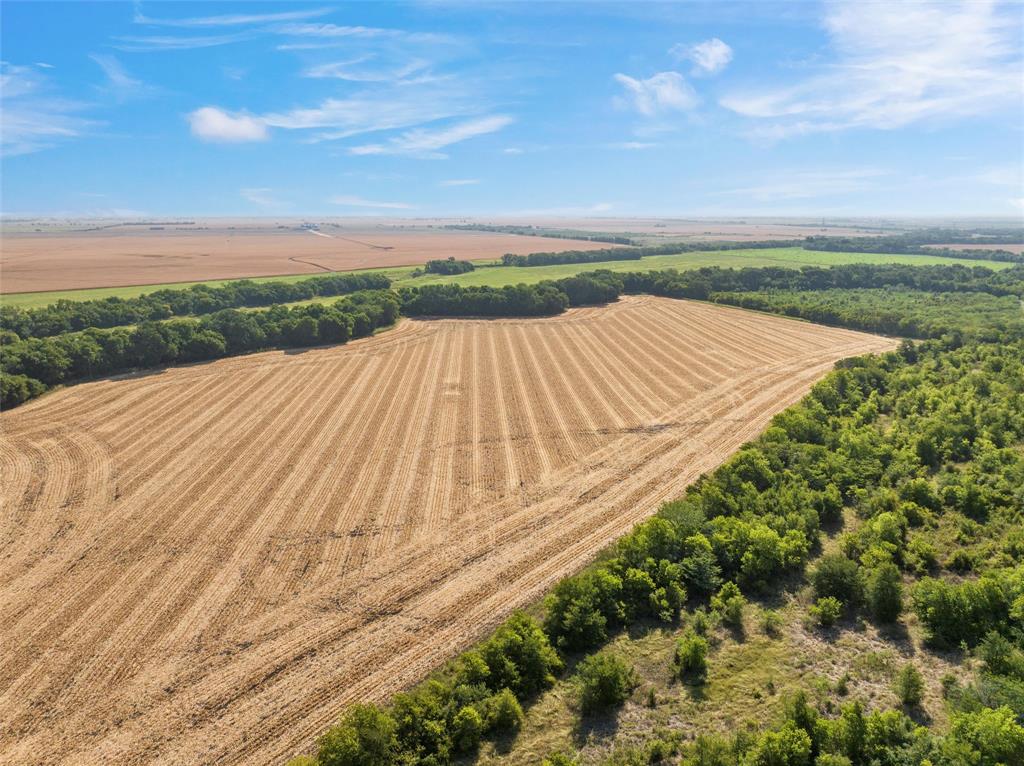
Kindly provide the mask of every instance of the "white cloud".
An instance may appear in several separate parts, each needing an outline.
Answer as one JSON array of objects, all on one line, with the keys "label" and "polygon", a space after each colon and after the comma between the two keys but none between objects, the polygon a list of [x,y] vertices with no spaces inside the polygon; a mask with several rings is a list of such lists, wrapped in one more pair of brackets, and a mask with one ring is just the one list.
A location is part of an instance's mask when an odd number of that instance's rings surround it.
[{"label": "white cloud", "polygon": [[768,201],[803,199],[811,199],[867,191],[877,188],[877,179],[888,174],[885,170],[874,168],[857,168],[832,171],[812,171],[788,172],[781,175],[781,180],[772,180],[762,184],[731,189],[710,194],[722,196],[743,196],[759,202]]},{"label": "white cloud", "polygon": [[402,64],[389,67],[368,68],[358,66],[374,59],[368,55],[346,61],[326,63],[308,68],[302,73],[304,77],[313,78],[329,78],[355,82],[384,82],[401,81],[410,76],[427,68],[431,62],[421,59],[414,59]]},{"label": "white cloud", "polygon": [[619,73],[614,75],[614,80],[625,88],[627,95],[627,101],[620,100],[619,104],[623,106],[629,105],[641,114],[649,117],[673,111],[682,111],[690,109],[697,104],[697,96],[693,89],[677,71],[659,72],[644,81]]},{"label": "white cloud", "polygon": [[511,155],[520,155],[526,153],[522,148],[514,147],[507,147],[502,150],[502,154]]},{"label": "white cloud", "polygon": [[250,31],[243,31],[236,33],[187,37],[175,36],[123,36],[115,37],[115,42],[111,44],[116,49],[127,52],[144,52],[198,49],[223,45],[250,39],[256,34]]},{"label": "white cloud", "polygon": [[658,144],[650,142],[627,141],[625,142],[618,142],[607,144],[607,148],[614,149],[631,150],[629,151],[643,150],[653,148]]},{"label": "white cloud", "polygon": [[261,14],[237,14],[175,19],[165,18],[161,19],[144,16],[137,8],[133,21],[140,24],[162,26],[185,27],[235,26],[242,25],[298,21],[319,17],[331,12],[330,8],[315,9]]},{"label": "white cloud", "polygon": [[109,84],[109,89],[122,98],[145,93],[149,89],[142,81],[130,76],[119,61],[112,55],[95,53],[88,55],[102,70],[106,76]]},{"label": "white cloud", "polygon": [[1018,164],[998,167],[992,167],[985,170],[974,175],[971,179],[998,186],[1009,186],[1019,188],[1024,187],[1024,167]]},{"label": "white cloud", "polygon": [[278,27],[274,30],[281,35],[296,37],[307,37],[334,40],[342,40],[356,38],[394,38],[414,42],[447,43],[453,42],[453,38],[443,34],[410,32],[398,29],[357,26],[348,26],[325,23],[307,23],[305,24],[288,24]]},{"label": "white cloud", "polygon": [[97,123],[75,115],[89,105],[49,95],[50,83],[46,76],[36,68],[0,62],[0,155],[7,157],[28,154],[54,146],[62,140],[77,136]]},{"label": "white cloud", "polygon": [[415,129],[404,133],[386,142],[352,147],[349,152],[355,155],[403,154],[426,158],[439,159],[448,156],[437,151],[450,145],[478,136],[498,131],[513,122],[512,118],[504,115],[496,115],[468,120],[439,130]]},{"label": "white cloud", "polygon": [[1021,109],[1024,86],[1020,40],[1021,22],[1013,7],[1006,9],[991,2],[941,2],[866,3],[849,0],[829,5],[824,23],[838,57],[820,73],[787,87],[759,84],[721,99],[722,105],[744,116],[771,122],[754,130],[755,135],[771,139],[794,135],[859,128],[893,129],[924,120],[962,118],[1002,110]]},{"label": "white cloud", "polygon": [[264,187],[258,188],[244,188],[240,189],[240,195],[249,202],[262,207],[278,207],[282,203],[273,196],[272,189]]},{"label": "white cloud", "polygon": [[414,209],[415,206],[407,203],[374,201],[351,195],[340,195],[330,198],[329,203],[341,206],[369,208],[392,209]]},{"label": "white cloud", "polygon": [[687,60],[692,61],[694,65],[692,73],[696,75],[717,73],[724,69],[732,59],[733,52],[731,47],[718,38],[712,38],[700,43],[692,45],[678,44],[672,47],[669,52],[678,60]]},{"label": "white cloud", "polygon": [[481,181],[478,179],[451,179],[447,180],[444,180],[439,183],[439,186],[444,187],[454,187],[474,185],[478,185]]},{"label": "white cloud", "polygon": [[231,114],[216,107],[208,106],[195,110],[187,116],[193,134],[202,140],[214,142],[241,142],[262,141],[268,138],[267,124],[260,118],[245,114]]},{"label": "white cloud", "polygon": [[44,62],[35,62],[35,66],[46,69],[51,69],[55,68],[54,65]]}]

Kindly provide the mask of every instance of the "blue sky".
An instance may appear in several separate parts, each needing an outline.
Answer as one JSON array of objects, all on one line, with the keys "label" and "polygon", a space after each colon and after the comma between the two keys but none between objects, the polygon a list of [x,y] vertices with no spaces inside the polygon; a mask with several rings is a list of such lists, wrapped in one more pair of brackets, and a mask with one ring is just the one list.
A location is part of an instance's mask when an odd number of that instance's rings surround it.
[{"label": "blue sky", "polygon": [[1023,215],[1024,99],[1021,3],[987,3],[856,2],[540,3],[47,3],[2,3],[2,209],[5,214],[106,215],[707,215]]}]

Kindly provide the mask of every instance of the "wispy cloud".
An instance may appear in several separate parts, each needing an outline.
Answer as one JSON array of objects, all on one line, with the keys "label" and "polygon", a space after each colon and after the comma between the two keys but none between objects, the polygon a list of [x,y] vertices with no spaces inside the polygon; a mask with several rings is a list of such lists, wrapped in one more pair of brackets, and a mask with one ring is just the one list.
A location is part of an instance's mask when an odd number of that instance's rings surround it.
[{"label": "wispy cloud", "polygon": [[454,187],[474,185],[478,185],[481,181],[478,179],[450,179],[441,181],[438,185],[442,187]]},{"label": "wispy cloud", "polygon": [[650,149],[659,145],[652,142],[626,141],[624,142],[615,142],[604,145],[608,148],[633,151]]},{"label": "wispy cloud", "polygon": [[616,103],[621,107],[631,107],[641,114],[650,117],[674,111],[685,111],[694,107],[698,100],[695,91],[678,72],[669,71],[658,73],[646,79],[638,79],[619,73],[614,75],[614,80],[626,90],[626,97],[618,99]]},{"label": "wispy cloud", "polygon": [[123,66],[113,55],[93,53],[88,56],[103,70],[108,82],[107,89],[120,98],[142,95],[150,89],[140,80],[129,75]]},{"label": "wispy cloud", "polygon": [[331,12],[331,8],[324,8],[260,14],[232,14],[173,19],[169,18],[155,18],[146,16],[137,8],[133,19],[135,23],[149,25],[179,27],[202,27],[235,26],[281,22],[295,22],[323,16]]},{"label": "wispy cloud", "polygon": [[325,23],[318,24],[312,23],[305,24],[288,24],[279,26],[274,30],[279,34],[287,36],[328,39],[332,40],[356,38],[399,38],[405,40],[420,42],[452,42],[453,38],[449,35],[430,33],[411,32],[399,29],[359,26],[348,26]]},{"label": "wispy cloud", "polygon": [[111,44],[115,49],[127,52],[150,52],[199,49],[229,44],[252,39],[258,32],[246,30],[241,32],[216,35],[190,36],[117,36]]},{"label": "wispy cloud", "polygon": [[375,201],[369,200],[353,195],[337,195],[329,199],[330,203],[335,205],[351,207],[389,209],[414,209],[415,206],[404,202],[395,202]]},{"label": "wispy cloud", "polygon": [[972,176],[972,180],[979,181],[988,184],[999,186],[1009,186],[1019,188],[1024,187],[1024,168],[1019,164],[1013,164],[1011,165],[992,167],[988,168]]},{"label": "wispy cloud", "polygon": [[[401,81],[429,67],[430,62],[423,59],[413,59],[404,63],[391,66],[381,65],[373,66],[375,57],[371,55],[364,55],[351,60],[321,64],[310,67],[303,71],[303,76],[310,78],[328,78],[356,82],[388,82]],[[360,66],[369,62],[370,66]]]},{"label": "wispy cloud", "polygon": [[232,114],[216,107],[208,106],[196,110],[187,115],[192,134],[204,141],[234,143],[261,141],[266,140],[269,136],[266,123],[262,119],[243,113]]},{"label": "wispy cloud", "polygon": [[772,180],[762,184],[746,186],[710,193],[717,196],[732,196],[741,197],[760,202],[769,201],[822,198],[844,194],[869,191],[878,187],[878,179],[889,174],[886,170],[875,168],[855,168],[830,171],[803,171],[783,173],[779,180]]},{"label": "wispy cloud", "polygon": [[273,196],[273,190],[265,187],[259,187],[257,188],[244,188],[240,189],[240,195],[249,202],[261,207],[281,207],[282,203]]},{"label": "wispy cloud", "polygon": [[681,43],[672,47],[668,53],[681,61],[691,61],[694,65],[691,73],[695,75],[713,74],[721,71],[729,64],[733,56],[733,49],[717,37],[699,43],[690,45]]},{"label": "wispy cloud", "polygon": [[51,95],[51,86],[46,76],[35,67],[14,65],[7,62],[0,62],[0,155],[7,157],[28,154],[54,146],[61,141],[77,136],[96,123],[76,115],[87,108],[87,104]]},{"label": "wispy cloud", "polygon": [[794,85],[776,86],[756,85],[721,99],[722,105],[741,115],[765,122],[754,130],[756,136],[773,139],[796,135],[855,128],[892,129],[929,119],[956,119],[1008,109],[1021,110],[1024,87],[1019,6],[1004,8],[990,2],[930,2],[871,4],[848,1],[828,5],[824,23],[838,57],[832,66]]},{"label": "wispy cloud", "polygon": [[511,117],[504,115],[495,115],[464,121],[439,130],[416,129],[406,132],[383,143],[362,145],[350,148],[350,153],[356,155],[404,154],[423,158],[442,159],[448,156],[437,151],[453,144],[500,130],[513,122]]}]

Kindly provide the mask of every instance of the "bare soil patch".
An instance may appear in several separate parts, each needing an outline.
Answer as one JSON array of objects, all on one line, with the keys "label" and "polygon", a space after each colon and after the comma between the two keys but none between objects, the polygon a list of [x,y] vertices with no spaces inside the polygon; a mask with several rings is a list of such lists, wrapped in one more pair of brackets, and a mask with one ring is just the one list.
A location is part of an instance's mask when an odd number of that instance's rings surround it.
[{"label": "bare soil patch", "polygon": [[0,416],[0,501],[0,762],[91,764],[266,764],[302,751],[354,700],[379,700],[413,683],[573,571],[763,429],[773,414],[795,401],[841,357],[893,348],[894,340],[711,305],[634,297],[605,308],[575,310],[555,319],[406,321],[393,331],[345,346],[294,353],[273,352],[74,386]]}]

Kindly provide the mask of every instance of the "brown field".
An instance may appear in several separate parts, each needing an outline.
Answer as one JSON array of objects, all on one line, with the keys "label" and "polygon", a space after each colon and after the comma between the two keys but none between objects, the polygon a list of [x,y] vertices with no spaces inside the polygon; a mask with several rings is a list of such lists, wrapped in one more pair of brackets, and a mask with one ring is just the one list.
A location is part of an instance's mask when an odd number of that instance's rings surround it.
[{"label": "brown field", "polygon": [[460,259],[498,258],[505,253],[526,254],[530,252],[608,247],[603,243],[477,232],[413,228],[322,225],[320,233],[292,228],[278,229],[271,225],[239,225],[232,228],[219,224],[207,228],[150,230],[137,226],[114,227],[92,231],[70,231],[54,233],[6,233],[0,243],[0,293],[17,293],[298,274],[422,264],[429,260],[453,256]]},{"label": "brown field", "polygon": [[773,414],[796,400],[841,357],[893,348],[894,340],[711,305],[654,298],[629,298],[607,308],[575,310],[555,319],[403,321],[395,330],[345,346],[292,353],[272,352],[71,387],[0,416],[3,513],[0,537],[0,763],[132,764],[272,764],[302,750],[353,700],[381,699],[416,681],[494,626],[514,609],[528,604],[764,428]]}]

